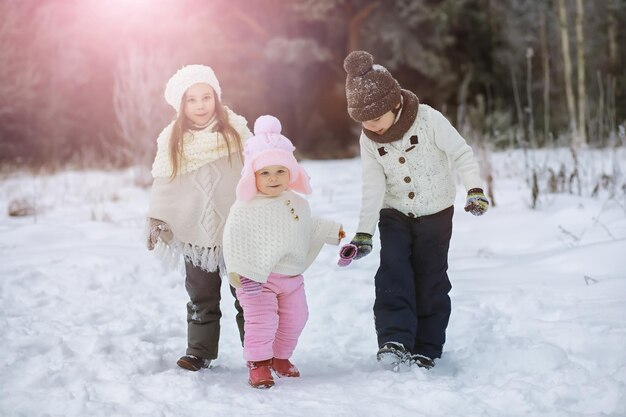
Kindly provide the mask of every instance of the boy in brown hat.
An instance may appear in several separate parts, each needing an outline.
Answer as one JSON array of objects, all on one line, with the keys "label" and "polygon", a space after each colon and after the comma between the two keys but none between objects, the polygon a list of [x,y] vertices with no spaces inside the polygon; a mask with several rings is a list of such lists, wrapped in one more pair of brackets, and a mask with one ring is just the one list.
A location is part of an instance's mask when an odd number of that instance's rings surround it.
[{"label": "boy in brown hat", "polygon": [[432,368],[435,359],[441,356],[451,309],[449,293],[451,286],[447,273],[447,258],[452,229],[453,206],[456,194],[454,178],[448,161],[456,168],[468,193],[465,210],[477,216],[486,213],[489,203],[483,192],[479,170],[471,148],[444,116],[438,111],[419,102],[415,94],[402,88],[383,66],[374,64],[372,55],[364,51],[353,51],[345,58],[344,67],[347,73],[346,92],[349,116],[363,125],[360,143],[363,177],[362,204],[357,232],[351,243],[357,246],[356,260],[372,251],[372,237],[378,222],[381,244],[380,265],[375,277],[376,296],[374,306],[375,324],[379,348],[376,360],[395,369],[401,364]]}]

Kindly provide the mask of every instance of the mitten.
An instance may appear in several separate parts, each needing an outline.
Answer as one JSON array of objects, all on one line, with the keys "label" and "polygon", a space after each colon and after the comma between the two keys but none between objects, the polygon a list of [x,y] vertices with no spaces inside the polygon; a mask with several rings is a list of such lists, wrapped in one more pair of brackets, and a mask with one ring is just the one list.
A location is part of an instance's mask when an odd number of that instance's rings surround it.
[{"label": "mitten", "polygon": [[489,206],[489,202],[484,194],[482,189],[478,188],[473,188],[468,191],[468,193],[465,207],[464,210],[476,216],[479,216],[485,213]]},{"label": "mitten", "polygon": [[339,256],[340,258],[338,262],[338,266],[344,267],[349,265],[357,254],[358,250],[355,245],[350,243],[343,246],[340,250]]},{"label": "mitten", "polygon": [[263,287],[262,283],[249,279],[245,277],[241,276],[240,279],[241,287],[244,293],[249,296],[258,296],[261,292]]},{"label": "mitten", "polygon": [[153,250],[159,239],[163,238],[162,234],[169,234],[171,239],[171,231],[168,225],[164,222],[158,219],[150,218],[149,221],[149,233],[147,243],[147,247],[149,251]]},{"label": "mitten", "polygon": [[356,246],[357,252],[353,259],[357,260],[369,254],[372,250],[372,235],[367,233],[363,233],[359,232],[354,237],[350,243]]}]

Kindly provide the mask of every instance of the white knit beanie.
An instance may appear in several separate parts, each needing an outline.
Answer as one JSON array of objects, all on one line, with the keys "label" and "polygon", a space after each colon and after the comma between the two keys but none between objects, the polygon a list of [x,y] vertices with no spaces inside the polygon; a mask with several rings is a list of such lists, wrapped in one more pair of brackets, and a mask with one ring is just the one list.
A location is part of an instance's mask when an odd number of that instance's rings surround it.
[{"label": "white knit beanie", "polygon": [[201,83],[205,83],[211,86],[221,101],[221,89],[217,78],[214,72],[209,66],[194,64],[185,66],[178,70],[167,82],[164,94],[166,101],[179,113],[182,98],[187,89],[196,84]]}]

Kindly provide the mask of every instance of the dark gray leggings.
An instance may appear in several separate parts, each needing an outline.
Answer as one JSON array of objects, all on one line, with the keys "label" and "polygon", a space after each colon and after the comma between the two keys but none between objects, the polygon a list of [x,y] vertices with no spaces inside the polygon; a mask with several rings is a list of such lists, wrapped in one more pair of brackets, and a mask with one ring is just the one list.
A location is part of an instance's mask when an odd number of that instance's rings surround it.
[{"label": "dark gray leggings", "polygon": [[[218,355],[218,348],[220,333],[220,319],[222,315],[220,307],[222,281],[219,270],[212,272],[208,272],[194,265],[187,259],[185,263],[186,273],[185,287],[191,300],[187,303],[188,343],[186,353],[208,359],[216,359]],[[231,292],[235,298],[235,307],[237,311],[236,320],[242,344],[244,336],[244,322],[243,311],[236,297],[234,288],[229,285]]]}]

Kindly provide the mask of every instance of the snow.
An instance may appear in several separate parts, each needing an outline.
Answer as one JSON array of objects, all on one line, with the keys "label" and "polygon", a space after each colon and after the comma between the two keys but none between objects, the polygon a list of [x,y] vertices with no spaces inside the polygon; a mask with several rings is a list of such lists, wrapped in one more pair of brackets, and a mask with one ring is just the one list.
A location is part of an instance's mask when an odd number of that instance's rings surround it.
[{"label": "snow", "polygon": [[[453,308],[444,355],[433,370],[411,369],[396,373],[378,368],[375,358],[376,346],[372,309],[379,243],[376,236],[373,254],[344,268],[337,267],[338,247],[326,246],[305,277],[310,317],[293,358],[302,373],[301,379],[279,379],[271,390],[254,390],[246,385],[247,375],[234,319],[233,299],[223,284],[221,355],[211,369],[193,373],[178,368],[175,363],[186,347],[186,292],[180,271],[167,271],[145,247],[142,236],[149,191],[134,185],[134,171],[106,172],[63,172],[48,176],[14,173],[0,181],[0,203],[5,209],[14,198],[30,198],[41,212],[35,217],[8,217],[4,209],[0,221],[0,416],[296,416],[626,416],[626,206],[622,189],[612,199],[607,191],[593,198],[568,194],[542,194],[538,208],[532,211],[522,152],[492,153],[497,206],[480,218],[463,212],[463,191],[457,195],[450,258]],[[304,161],[315,193],[309,198],[314,213],[342,222],[350,237],[357,225],[360,200],[360,167],[358,159],[331,161]],[[594,174],[626,166],[626,153],[590,152],[586,161],[595,161]],[[545,153],[536,160],[556,158],[557,153]]]}]

